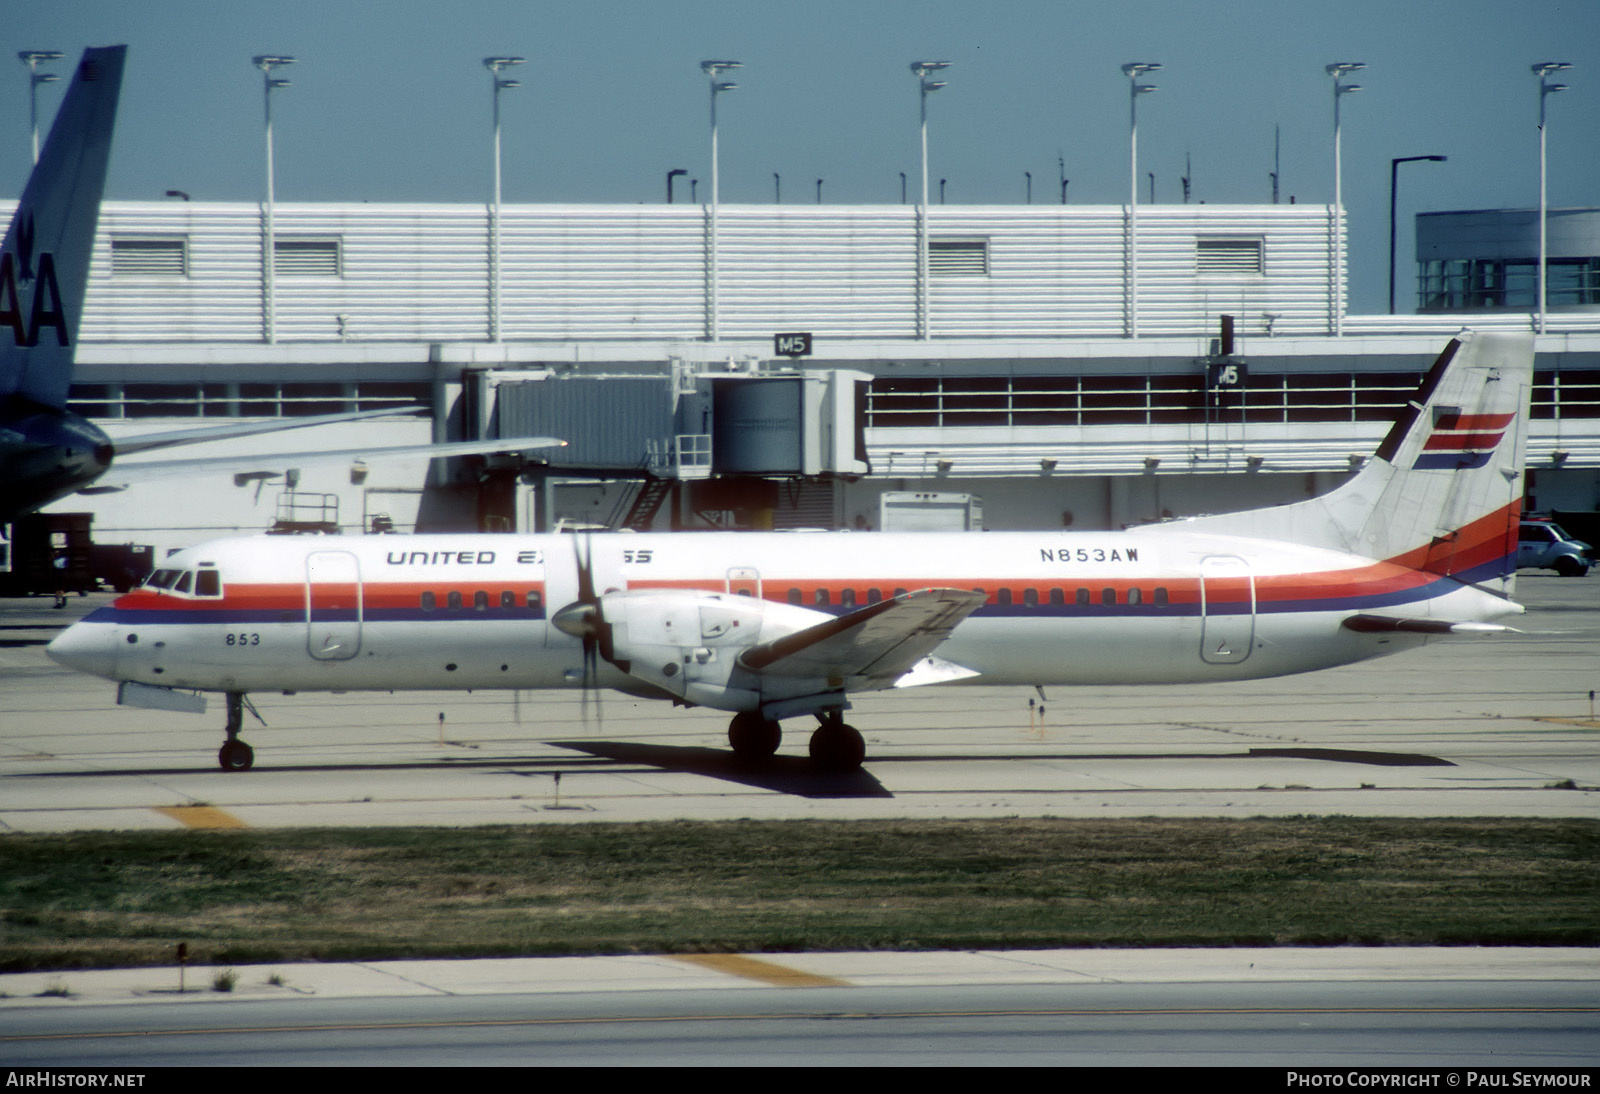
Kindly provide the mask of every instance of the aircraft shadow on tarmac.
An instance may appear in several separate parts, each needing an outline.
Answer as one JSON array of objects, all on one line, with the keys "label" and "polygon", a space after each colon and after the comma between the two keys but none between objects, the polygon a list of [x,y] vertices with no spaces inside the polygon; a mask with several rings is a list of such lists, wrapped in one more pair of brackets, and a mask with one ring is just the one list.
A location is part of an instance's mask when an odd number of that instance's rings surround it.
[{"label": "aircraft shadow on tarmac", "polygon": [[[743,759],[726,750],[703,747],[670,746],[610,741],[549,741],[551,745],[583,753],[592,759],[509,758],[502,756],[467,759],[456,757],[431,761],[285,765],[254,768],[250,773],[229,773],[230,779],[277,774],[477,768],[533,777],[553,774],[552,769],[568,772],[604,770],[593,759],[703,776],[805,798],[859,798],[895,796],[865,768],[839,774],[819,772],[806,757],[778,755],[757,760]],[[1420,754],[1325,748],[1253,748],[1241,753],[1069,753],[1057,752],[977,756],[950,754],[875,758],[876,765],[920,763],[1046,761],[1118,762],[1187,760],[1300,759],[1390,767],[1456,766],[1451,760]],[[153,777],[197,774],[193,767],[81,770],[19,774],[9,778],[36,779],[130,776]]]},{"label": "aircraft shadow on tarmac", "polygon": [[820,798],[892,797],[892,793],[864,768],[849,773],[822,773],[804,757],[776,755],[755,760],[740,757],[726,750],[702,747],[668,746],[609,741],[557,742],[549,743],[618,762],[651,766],[662,770],[700,775],[801,797]]}]

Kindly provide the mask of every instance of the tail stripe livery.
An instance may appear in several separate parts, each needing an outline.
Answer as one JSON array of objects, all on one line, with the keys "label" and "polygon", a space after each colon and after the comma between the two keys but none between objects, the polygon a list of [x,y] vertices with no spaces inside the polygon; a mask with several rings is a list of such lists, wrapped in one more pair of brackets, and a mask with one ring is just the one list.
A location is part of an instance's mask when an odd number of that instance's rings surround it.
[{"label": "tail stripe livery", "polygon": [[1513,413],[1472,415],[1443,415],[1425,444],[1423,452],[1412,466],[1414,470],[1434,470],[1477,469],[1486,465],[1503,438],[1506,428],[1514,419]]}]

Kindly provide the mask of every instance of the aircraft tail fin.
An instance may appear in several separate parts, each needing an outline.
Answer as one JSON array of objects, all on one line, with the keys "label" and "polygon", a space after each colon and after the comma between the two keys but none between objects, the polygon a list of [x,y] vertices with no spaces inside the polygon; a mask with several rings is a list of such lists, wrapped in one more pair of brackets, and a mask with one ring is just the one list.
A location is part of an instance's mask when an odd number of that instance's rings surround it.
[{"label": "aircraft tail fin", "polygon": [[66,404],[123,71],[126,46],[86,48],[0,247],[0,399],[19,397],[40,406],[61,409]]},{"label": "aircraft tail fin", "polygon": [[1288,540],[1376,558],[1509,593],[1514,574],[1533,369],[1532,335],[1478,332],[1453,339],[1442,352],[1372,458],[1353,479],[1326,495],[1289,505],[1180,522],[1175,528]]}]

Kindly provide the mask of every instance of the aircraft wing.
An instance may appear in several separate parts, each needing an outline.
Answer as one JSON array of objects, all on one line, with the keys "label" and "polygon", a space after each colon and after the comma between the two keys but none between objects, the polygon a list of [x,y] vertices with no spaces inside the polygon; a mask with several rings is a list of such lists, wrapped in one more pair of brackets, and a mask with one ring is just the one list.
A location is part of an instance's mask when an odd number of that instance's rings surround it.
[{"label": "aircraft wing", "polygon": [[408,406],[366,411],[348,412],[302,417],[277,418],[253,422],[223,424],[141,435],[119,439],[114,442],[117,458],[157,449],[315,426],[421,412],[427,408]]},{"label": "aircraft wing", "polygon": [[367,461],[404,457],[440,458],[538,449],[565,446],[567,441],[550,437],[520,437],[485,440],[392,446],[355,447],[346,449],[217,456],[195,456],[181,459],[117,462],[101,481],[79,492],[87,494],[112,492],[137,482],[215,472],[261,472],[270,467],[275,475],[287,468],[333,462],[360,460]]},{"label": "aircraft wing", "polygon": [[[865,679],[864,687],[885,686],[906,674],[948,638],[957,625],[986,601],[985,594],[957,589],[925,589],[895,597],[746,650],[738,661],[744,669],[762,675]],[[956,675],[971,675],[965,670]]]}]

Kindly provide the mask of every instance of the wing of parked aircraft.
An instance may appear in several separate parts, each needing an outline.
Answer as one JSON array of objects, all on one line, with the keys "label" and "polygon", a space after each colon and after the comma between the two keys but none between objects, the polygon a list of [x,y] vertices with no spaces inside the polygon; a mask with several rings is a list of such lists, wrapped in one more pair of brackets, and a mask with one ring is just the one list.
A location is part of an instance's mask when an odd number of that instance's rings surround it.
[{"label": "wing of parked aircraft", "polygon": [[[306,449],[289,452],[187,457],[180,459],[120,462],[98,482],[79,491],[85,494],[114,492],[138,483],[177,477],[188,478],[207,473],[262,472],[264,468],[302,467],[324,463],[360,460],[369,462],[378,460],[411,457],[440,458],[528,451],[567,445],[566,441],[553,437],[532,436],[486,440],[398,445],[359,446],[334,449]],[[336,414],[331,420],[345,420]]]}]

